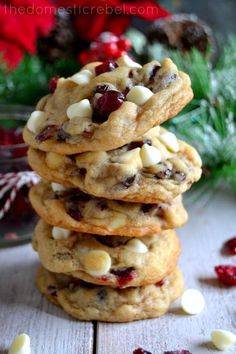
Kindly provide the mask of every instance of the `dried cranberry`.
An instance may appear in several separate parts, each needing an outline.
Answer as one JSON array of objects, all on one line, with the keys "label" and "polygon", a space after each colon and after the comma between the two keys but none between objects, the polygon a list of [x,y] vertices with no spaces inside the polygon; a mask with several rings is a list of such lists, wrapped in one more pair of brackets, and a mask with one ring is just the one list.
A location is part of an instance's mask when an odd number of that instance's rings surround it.
[{"label": "dried cranberry", "polygon": [[132,354],[153,354],[151,352],[147,351],[140,347],[138,348],[132,352],[134,353]]},{"label": "dried cranberry", "polygon": [[111,271],[111,273],[117,276],[117,280],[119,288],[123,288],[124,287],[131,281],[137,277],[137,273],[136,273],[134,268],[132,267],[127,268],[114,270]]},{"label": "dried cranberry", "polygon": [[192,353],[187,350],[178,350],[176,351],[165,351],[164,354],[190,354]]},{"label": "dried cranberry", "polygon": [[94,89],[94,93],[100,93],[102,94],[108,91],[109,89],[109,85],[103,84],[105,85],[100,85],[96,86],[95,91]]},{"label": "dried cranberry", "polygon": [[144,144],[152,145],[152,143],[151,139],[143,139],[145,140],[138,141],[134,141],[128,144],[128,150],[131,150],[136,148],[139,147],[141,148]]},{"label": "dried cranberry", "polygon": [[233,255],[236,255],[236,237],[235,237],[231,239],[226,242],[225,241],[224,247],[226,251],[227,249],[227,252]]},{"label": "dried cranberry", "polygon": [[99,97],[94,106],[93,117],[93,121],[100,123],[102,123],[107,120],[109,116],[112,112],[117,110],[122,104],[124,102],[125,96],[120,92],[112,90],[108,91],[107,91],[100,97]]},{"label": "dried cranberry", "polygon": [[163,278],[162,280],[161,280],[158,282],[156,284],[157,287],[162,287],[163,286],[165,282]]},{"label": "dried cranberry", "polygon": [[114,61],[110,60],[108,60],[97,66],[96,65],[95,71],[96,75],[99,75],[103,73],[112,71],[118,67],[118,66]]},{"label": "dried cranberry", "polygon": [[224,284],[232,286],[236,286],[236,266],[228,265],[220,265],[215,267],[215,270],[217,274],[219,281]]},{"label": "dried cranberry", "polygon": [[40,143],[52,137],[53,136],[54,136],[58,129],[58,126],[54,125],[50,125],[46,127],[35,137],[36,141]]},{"label": "dried cranberry", "polygon": [[170,169],[168,168],[164,170],[159,172],[155,175],[155,178],[160,179],[170,179],[173,175],[173,171]]},{"label": "dried cranberry", "polygon": [[122,186],[128,189],[133,183],[136,177],[136,175],[128,177],[122,182]]},{"label": "dried cranberry", "polygon": [[55,76],[53,77],[49,80],[48,87],[50,93],[54,93],[56,89],[58,80],[59,78],[59,76]]}]

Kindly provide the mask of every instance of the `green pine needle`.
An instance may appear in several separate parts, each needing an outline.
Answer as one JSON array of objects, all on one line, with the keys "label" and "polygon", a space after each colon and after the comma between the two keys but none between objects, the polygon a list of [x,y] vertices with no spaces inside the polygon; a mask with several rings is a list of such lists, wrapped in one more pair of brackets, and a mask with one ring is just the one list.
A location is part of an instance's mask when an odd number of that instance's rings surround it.
[{"label": "green pine needle", "polygon": [[6,72],[4,66],[0,67],[0,103],[9,104],[35,105],[40,98],[48,93],[48,82],[50,78],[56,75],[63,76],[69,76],[73,73],[79,70],[79,64],[75,59],[61,60],[52,64],[48,64],[38,57],[30,56],[25,56],[25,58],[17,68],[7,73]]},{"label": "green pine needle", "polygon": [[197,148],[203,160],[203,177],[199,184],[201,191],[205,191],[217,185],[222,181],[228,184],[236,191],[236,37],[231,35],[217,63],[214,68],[209,62],[208,56],[204,57],[201,53],[194,49],[188,54],[183,54],[178,51],[168,50],[159,44],[155,44],[148,48],[150,57],[160,60],[167,56],[173,59],[178,67],[189,74],[192,82],[192,86],[194,93],[194,98],[190,104],[176,117],[172,119],[165,124],[169,129],[175,132],[177,136],[186,141]]}]

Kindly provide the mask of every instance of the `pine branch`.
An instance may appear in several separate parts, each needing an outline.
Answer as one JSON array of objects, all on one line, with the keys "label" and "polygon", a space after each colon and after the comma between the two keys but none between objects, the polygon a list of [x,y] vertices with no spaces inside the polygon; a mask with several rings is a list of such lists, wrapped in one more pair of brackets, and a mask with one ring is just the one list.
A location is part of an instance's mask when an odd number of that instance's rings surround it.
[{"label": "pine branch", "polygon": [[75,59],[65,60],[61,60],[50,65],[41,60],[39,57],[35,57],[25,56],[24,60],[21,63],[16,69],[8,73],[7,74],[4,67],[0,67],[0,103],[9,104],[35,105],[40,98],[48,93],[48,80],[53,76],[57,75],[66,77],[79,70],[79,64]]}]

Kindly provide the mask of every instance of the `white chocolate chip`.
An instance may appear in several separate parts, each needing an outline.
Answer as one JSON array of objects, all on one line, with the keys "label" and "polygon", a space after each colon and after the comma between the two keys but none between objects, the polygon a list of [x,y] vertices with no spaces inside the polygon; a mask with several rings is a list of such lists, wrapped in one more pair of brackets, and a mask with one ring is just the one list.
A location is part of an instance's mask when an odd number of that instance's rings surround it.
[{"label": "white chocolate chip", "polygon": [[45,112],[37,110],[33,112],[32,112],[27,122],[27,127],[30,131],[34,133],[34,134],[38,132],[43,123],[46,119],[46,117]]},{"label": "white chocolate chip", "polygon": [[134,61],[127,55],[123,55],[123,56],[117,59],[117,61],[116,61],[119,66],[126,66],[132,68],[142,68],[142,66],[138,63]]},{"label": "white chocolate chip", "polygon": [[126,96],[126,100],[129,101],[130,101],[138,105],[142,105],[148,101],[153,95],[153,92],[149,89],[143,86],[134,86],[128,93]]},{"label": "white chocolate chip", "polygon": [[65,229],[57,227],[53,227],[52,230],[52,237],[56,240],[65,240],[69,237],[70,233],[70,230]]},{"label": "white chocolate chip", "polygon": [[57,183],[52,182],[54,183],[51,183],[52,190],[55,192],[64,191],[67,189],[62,185]]},{"label": "white chocolate chip", "polygon": [[[113,216],[107,223],[107,226],[113,229],[116,229],[121,227],[125,225],[127,221],[127,219],[126,215],[116,212],[115,213],[114,211]],[[104,224],[104,220],[103,218],[103,222]]]},{"label": "white chocolate chip", "polygon": [[69,78],[72,81],[79,85],[85,85],[89,83],[93,75],[91,71],[86,69],[83,70],[75,74]]},{"label": "white chocolate chip", "polygon": [[75,103],[71,105],[67,108],[67,115],[69,119],[73,119],[87,118],[91,118],[93,113],[91,105],[88,99],[84,99],[79,102]]},{"label": "white chocolate chip", "polygon": [[150,135],[159,136],[160,132],[160,126],[155,126],[157,127],[154,127],[148,131],[149,136]]},{"label": "white chocolate chip", "polygon": [[47,152],[45,160],[47,165],[52,169],[56,169],[58,168],[63,164],[64,160],[64,156],[56,153],[54,152]]},{"label": "white chocolate chip", "polygon": [[159,136],[159,138],[164,144],[171,152],[175,152],[175,153],[179,151],[179,145],[178,141],[176,137],[173,133],[169,132],[165,132]]},{"label": "white chocolate chip", "polygon": [[203,311],[203,310],[205,306],[205,300],[201,292],[196,289],[189,289],[185,290],[181,298],[181,306],[182,308],[187,314],[194,315],[198,314]]},{"label": "white chocolate chip", "polygon": [[161,161],[162,157],[160,152],[156,147],[148,145],[149,144],[144,144],[141,149],[140,155],[142,160],[143,165],[144,167],[148,167],[158,163]]},{"label": "white chocolate chip", "polygon": [[133,239],[131,239],[126,245],[127,248],[132,251],[136,253],[138,253],[143,254],[148,252],[148,249],[146,245],[141,241],[135,238]]},{"label": "white chocolate chip", "polygon": [[18,335],[13,342],[10,347],[8,354],[29,354],[31,353],[30,344],[30,339],[28,335],[23,333],[23,334]]},{"label": "white chocolate chip", "polygon": [[119,162],[117,163],[132,165],[136,167],[138,169],[142,168],[142,161],[140,155],[140,148],[135,148],[120,155],[114,158],[114,161]]},{"label": "white chocolate chip", "polygon": [[91,251],[85,255],[83,263],[84,263],[85,271],[92,276],[96,276],[94,277],[101,276],[107,274],[110,269],[111,265],[111,259],[108,253],[102,250],[95,250]]},{"label": "white chocolate chip", "polygon": [[216,329],[211,332],[211,337],[212,341],[216,348],[220,350],[224,350],[232,346],[236,343],[236,335],[233,333],[229,331],[220,329]]}]

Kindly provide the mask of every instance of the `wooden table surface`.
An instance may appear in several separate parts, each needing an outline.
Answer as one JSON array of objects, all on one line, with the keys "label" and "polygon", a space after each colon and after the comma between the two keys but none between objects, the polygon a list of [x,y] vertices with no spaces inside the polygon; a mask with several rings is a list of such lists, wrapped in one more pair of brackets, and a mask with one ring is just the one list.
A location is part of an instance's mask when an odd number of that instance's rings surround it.
[{"label": "wooden table surface", "polygon": [[[227,288],[219,285],[215,278],[214,265],[220,264],[235,263],[235,256],[226,256],[221,253],[221,248],[223,241],[236,234],[236,194],[224,191],[216,192],[207,205],[200,204],[188,207],[190,216],[188,224],[179,231],[183,249],[180,264],[185,276],[186,286],[200,289],[205,297],[207,305],[205,310],[198,316],[186,316],[179,311],[178,302],[172,307],[169,313],[160,319],[140,321],[127,324],[112,324],[77,322],[66,315],[62,310],[51,304],[39,294],[34,284],[34,275],[38,262],[37,256],[32,250],[30,245],[0,250],[0,354],[4,354],[15,336],[20,333],[24,332],[30,335],[32,346],[32,354],[132,354],[134,349],[141,346],[155,354],[161,354],[166,350],[188,349],[194,354],[218,353],[209,342],[211,330],[217,328],[227,329],[236,332],[236,288]],[[236,347],[227,350],[227,354],[236,353]]]}]

